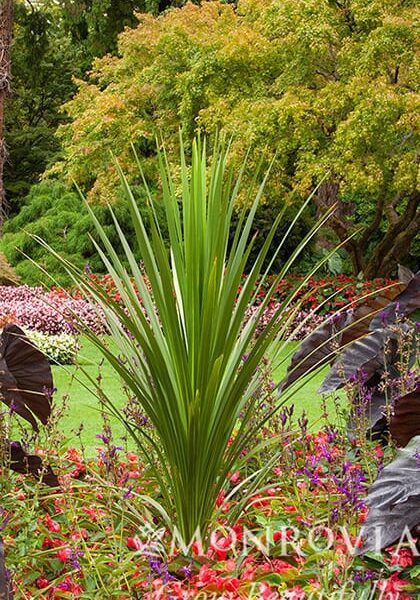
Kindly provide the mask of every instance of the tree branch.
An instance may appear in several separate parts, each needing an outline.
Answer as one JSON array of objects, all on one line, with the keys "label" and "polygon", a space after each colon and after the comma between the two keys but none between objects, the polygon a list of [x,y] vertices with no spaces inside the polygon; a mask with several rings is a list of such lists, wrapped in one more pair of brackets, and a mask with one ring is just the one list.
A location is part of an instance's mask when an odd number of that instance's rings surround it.
[{"label": "tree branch", "polygon": [[399,215],[396,211],[396,206],[401,197],[397,195],[386,209],[386,212],[390,226],[382,239],[376,247],[374,252],[367,265],[365,273],[367,277],[373,277],[379,274],[386,274],[385,264],[390,264],[397,261],[397,257],[405,248],[405,255],[408,253],[411,241],[419,230],[420,226],[420,213],[419,209],[420,199],[420,194],[416,192],[409,197],[407,205],[403,215]]},{"label": "tree branch", "polygon": [[376,232],[380,225],[382,219],[384,208],[385,200],[384,202],[385,195],[382,193],[378,200],[376,207],[374,218],[370,224],[365,230],[359,241],[359,242],[363,249],[367,246],[368,243],[371,236]]}]

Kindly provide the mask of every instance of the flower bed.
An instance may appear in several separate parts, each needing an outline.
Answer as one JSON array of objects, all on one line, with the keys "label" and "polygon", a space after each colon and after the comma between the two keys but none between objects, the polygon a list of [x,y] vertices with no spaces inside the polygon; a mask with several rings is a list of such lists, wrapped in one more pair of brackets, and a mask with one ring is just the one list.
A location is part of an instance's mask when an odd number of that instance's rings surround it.
[{"label": "flower bed", "polygon": [[62,456],[50,452],[60,475],[62,490],[53,494],[34,481],[20,476],[8,477],[7,469],[0,473],[2,493],[0,524],[6,547],[7,563],[12,575],[17,598],[72,599],[112,597],[126,600],[136,598],[148,600],[187,598],[298,600],[313,598],[369,598],[380,597],[390,600],[414,599],[419,583],[419,567],[415,565],[415,549],[409,546],[389,548],[378,557],[355,558],[351,553],[358,546],[357,535],[366,513],[363,500],[367,487],[384,463],[383,449],[367,443],[361,451],[349,443],[345,432],[326,427],[317,434],[309,434],[302,419],[298,433],[293,433],[286,414],[283,420],[283,448],[277,464],[273,468],[265,491],[250,498],[244,517],[230,526],[226,520],[235,507],[236,497],[229,498],[229,492],[247,476],[250,465],[230,475],[230,486],[217,499],[220,515],[208,548],[201,551],[199,542],[194,543],[189,558],[184,554],[174,532],[153,514],[142,494],[158,499],[158,492],[136,455],[113,445],[106,436],[99,436],[107,443],[98,449],[98,460],[86,462],[77,449],[70,449]]},{"label": "flower bed", "polygon": [[0,286],[0,315],[4,318],[32,331],[38,331],[45,334],[52,335],[76,333],[78,318],[85,325],[100,335],[106,333],[106,327],[101,313],[90,303],[80,298],[76,298],[63,291],[46,291],[39,287],[24,286],[15,287],[9,286]]},{"label": "flower bed", "polygon": [[[107,332],[102,313],[82,297],[79,290],[54,289],[50,291],[46,291],[39,287],[24,286],[15,287],[9,286],[0,286],[0,315],[29,330],[37,331],[49,335],[76,333],[77,328],[76,324],[78,319],[85,325],[100,335]],[[354,278],[342,276],[332,278],[328,277],[320,279],[311,278],[299,293],[298,298],[302,300],[302,304],[294,321],[288,329],[292,339],[301,339],[322,322],[322,316],[328,315],[344,306],[355,302],[365,295],[392,284],[391,280],[377,279],[371,282],[361,282]],[[265,313],[263,322],[267,322],[292,288],[299,276],[290,276],[278,284],[273,300]],[[113,300],[120,302],[121,298],[111,277],[107,275],[103,276],[88,275],[95,282],[102,286]],[[305,323],[296,335],[293,330],[306,319]],[[263,290],[257,300],[257,304],[263,300]],[[265,289],[269,286],[273,278],[268,278]],[[255,308],[251,308],[249,314],[255,313]],[[327,300],[334,293],[334,297]]]},{"label": "flower bed", "polygon": [[[365,296],[392,285],[395,281],[384,278],[377,278],[371,281],[363,281],[355,277],[343,275],[338,276],[310,277],[296,296],[302,303],[300,309],[306,312],[317,310],[319,315],[328,315],[342,308],[355,303]],[[277,285],[273,299],[273,303],[279,303],[285,300],[291,291],[295,289],[297,282],[303,282],[304,277],[297,275],[289,275]],[[258,301],[262,300],[264,293],[273,282],[273,276],[269,276],[264,284]],[[391,293],[385,290],[385,294]]]},{"label": "flower bed", "polygon": [[29,339],[49,360],[53,364],[61,364],[61,365],[73,363],[80,348],[80,345],[77,336],[71,334],[63,333],[56,335],[48,335],[38,331],[27,330],[26,333]]},{"label": "flower bed", "polygon": [[[312,311],[304,310],[299,310],[292,319],[291,319],[286,328],[286,336],[289,340],[294,341],[302,340],[324,322],[326,317],[325,315],[320,315]],[[274,317],[281,307],[280,303],[273,303],[265,309],[256,332],[258,336],[270,320]],[[252,319],[258,310],[258,305],[253,306],[248,308],[247,315],[247,319]]]},{"label": "flower bed", "polygon": [[[362,281],[358,278],[344,275],[336,276],[310,277],[299,292],[296,297],[303,302],[300,308],[306,314],[317,309],[320,315],[328,315],[343,307],[356,302],[361,298],[385,287],[392,285],[395,281],[385,278],[377,278],[371,281]],[[279,304],[285,300],[298,283],[303,281],[305,277],[298,275],[289,275],[276,286],[275,293],[272,300],[272,304]],[[89,273],[90,279],[101,286],[114,301],[120,302],[121,298],[113,280],[110,275],[99,276]],[[266,290],[273,284],[274,276],[268,276],[257,298],[257,304],[263,300]],[[76,289],[71,294],[76,298],[81,298],[80,292]]]}]

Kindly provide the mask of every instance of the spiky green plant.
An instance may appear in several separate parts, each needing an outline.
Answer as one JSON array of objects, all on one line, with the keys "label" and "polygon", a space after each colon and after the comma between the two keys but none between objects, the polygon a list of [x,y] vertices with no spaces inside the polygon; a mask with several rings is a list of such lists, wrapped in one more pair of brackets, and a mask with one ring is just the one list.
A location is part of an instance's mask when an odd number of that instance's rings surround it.
[{"label": "spiky green plant", "polygon": [[[241,174],[235,179],[227,167],[228,150],[222,142],[216,143],[209,161],[204,141],[194,140],[191,165],[187,165],[185,152],[181,150],[181,186],[175,187],[164,151],[159,153],[162,194],[169,235],[169,247],[159,228],[153,199],[149,197],[150,222],[148,235],[138,206],[123,173],[119,170],[122,184],[129,201],[136,238],[142,260],[141,269],[134,257],[131,242],[126,239],[116,219],[115,223],[130,269],[129,273],[91,210],[91,216],[102,241],[97,250],[112,277],[121,296],[124,309],[62,258],[62,263],[74,280],[104,310],[118,353],[112,352],[104,341],[90,332],[85,332],[119,374],[153,424],[156,434],[155,438],[125,422],[150,463],[160,485],[162,505],[186,543],[198,532],[204,539],[214,514],[217,497],[244,450],[252,446],[253,433],[259,428],[250,424],[258,381],[258,367],[263,356],[273,351],[287,325],[282,310],[288,305],[287,300],[253,343],[254,332],[276,286],[305,245],[328,218],[328,213],[303,240],[268,291],[254,319],[246,321],[246,311],[257,295],[264,278],[261,271],[282,216],[278,216],[239,294],[242,275],[255,240],[250,234],[254,216],[264,188],[265,179],[257,194],[243,211],[232,240],[230,236],[231,221],[241,182]],[[127,420],[109,398],[109,408],[122,419]]]}]

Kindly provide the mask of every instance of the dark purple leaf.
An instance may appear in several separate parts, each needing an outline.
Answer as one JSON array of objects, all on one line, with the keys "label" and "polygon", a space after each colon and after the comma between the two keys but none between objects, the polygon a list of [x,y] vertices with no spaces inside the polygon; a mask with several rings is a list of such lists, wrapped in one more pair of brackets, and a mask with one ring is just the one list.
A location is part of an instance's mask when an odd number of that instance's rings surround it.
[{"label": "dark purple leaf", "polygon": [[400,292],[404,284],[394,286],[391,290],[387,290],[387,294],[381,293],[366,299],[363,304],[338,315],[335,319],[329,319],[322,326],[318,328],[304,340],[293,357],[286,377],[279,387],[280,391],[284,390],[300,378],[328,363],[333,361],[340,349],[370,333],[369,325],[376,314],[389,304],[391,298]]},{"label": "dark purple leaf", "polygon": [[414,273],[408,268],[401,265],[398,265],[398,280],[404,284],[408,285],[411,280],[414,277]]},{"label": "dark purple leaf", "polygon": [[[374,375],[383,372],[386,360],[385,353],[385,344],[388,340],[389,352],[387,354],[395,352],[395,333],[390,329],[382,329],[371,332],[369,335],[355,341],[343,351],[332,367],[319,390],[319,394],[333,391],[341,387],[348,381],[355,380],[360,376],[364,380],[370,379]],[[391,364],[392,360],[388,360],[386,364]]]},{"label": "dark purple leaf", "polygon": [[420,436],[420,390],[416,390],[398,399],[395,405],[393,414],[390,421],[390,432],[398,446],[405,447],[411,439],[416,436]]},{"label": "dark purple leaf", "polygon": [[29,474],[38,479],[42,479],[43,482],[51,487],[58,487],[59,483],[57,477],[52,470],[50,466],[46,465],[39,456],[27,454],[19,442],[12,442],[10,445],[10,468],[14,471],[23,474]]},{"label": "dark purple leaf", "polygon": [[33,346],[20,328],[15,325],[7,325],[2,332],[0,340],[0,385],[1,399],[10,407],[27,420],[37,429],[36,417],[45,425],[51,412],[51,399],[45,391],[53,389],[53,383],[51,369],[47,359],[38,349]]},{"label": "dark purple leaf", "polygon": [[335,320],[328,320],[322,326],[318,328],[304,340],[294,355],[288,369],[286,378],[280,383],[279,390],[282,392],[300,378],[314,371],[332,360],[335,354],[336,347],[340,345],[342,335],[340,331],[351,322],[352,315],[342,314]]},{"label": "dark purple leaf", "polygon": [[377,479],[370,488],[365,502],[369,508],[369,512],[362,528],[361,533],[363,545],[357,552],[361,554],[371,551],[378,551],[400,541],[409,532],[420,524],[420,470],[418,462],[418,454],[420,450],[420,435],[410,441],[406,448],[400,450],[395,460],[383,469]]},{"label": "dark purple leaf", "polygon": [[359,427],[357,416],[363,417],[367,423],[367,435],[376,439],[381,438],[388,430],[388,421],[386,413],[387,407],[387,399],[384,394],[374,391],[371,398],[365,403],[362,399],[359,405],[354,407],[353,411],[354,416],[349,419],[348,424],[348,428],[350,439],[354,439]]},{"label": "dark purple leaf", "polygon": [[385,325],[395,323],[398,315],[408,316],[420,308],[420,270],[412,278],[404,290],[378,314],[373,318],[370,324],[370,330],[372,331]]}]

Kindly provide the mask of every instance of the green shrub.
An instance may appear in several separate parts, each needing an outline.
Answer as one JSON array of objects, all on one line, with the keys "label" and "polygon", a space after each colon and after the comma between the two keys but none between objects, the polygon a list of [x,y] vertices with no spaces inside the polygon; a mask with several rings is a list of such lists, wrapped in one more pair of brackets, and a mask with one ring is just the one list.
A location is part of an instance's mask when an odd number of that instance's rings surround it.
[{"label": "green shrub", "polygon": [[[34,186],[19,214],[8,220],[5,224],[1,248],[23,283],[34,285],[42,283],[52,284],[51,279],[34,265],[32,261],[37,263],[62,286],[70,285],[71,280],[59,267],[59,262],[28,234],[36,235],[47,241],[51,247],[60,252],[62,256],[80,268],[89,264],[94,272],[103,272],[103,265],[96,255],[90,235],[97,237],[83,202],[76,191],[71,191],[61,182],[47,180]],[[106,206],[96,204],[93,209],[96,216],[110,238],[117,252],[121,252],[121,244],[112,225],[112,219]],[[127,201],[123,198],[117,198],[112,206],[129,240],[133,233]],[[145,204],[140,201],[140,206]]]},{"label": "green shrub", "polygon": [[34,331],[26,330],[25,332],[31,342],[48,358],[51,363],[64,365],[73,363],[80,348],[78,337],[70,334],[48,335],[38,331]]}]

